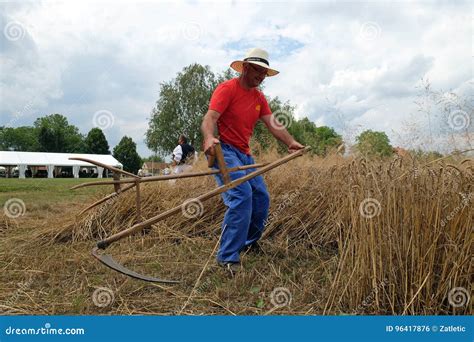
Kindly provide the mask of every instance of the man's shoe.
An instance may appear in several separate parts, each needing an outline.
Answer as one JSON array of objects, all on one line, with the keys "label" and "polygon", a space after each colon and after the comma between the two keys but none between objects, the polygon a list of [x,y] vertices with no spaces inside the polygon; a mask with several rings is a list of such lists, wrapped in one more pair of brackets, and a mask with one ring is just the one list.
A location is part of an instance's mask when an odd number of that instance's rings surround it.
[{"label": "man's shoe", "polygon": [[245,253],[251,253],[253,254],[260,255],[264,254],[264,252],[259,243],[257,242],[255,242],[245,247],[244,250]]},{"label": "man's shoe", "polygon": [[230,274],[233,278],[241,269],[241,264],[238,262],[228,262],[218,261],[218,265],[224,268],[224,270]]}]

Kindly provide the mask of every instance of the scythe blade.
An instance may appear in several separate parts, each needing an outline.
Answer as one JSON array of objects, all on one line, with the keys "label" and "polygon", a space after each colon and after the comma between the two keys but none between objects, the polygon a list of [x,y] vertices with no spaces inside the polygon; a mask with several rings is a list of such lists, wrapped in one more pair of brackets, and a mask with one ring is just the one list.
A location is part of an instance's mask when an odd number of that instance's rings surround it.
[{"label": "scythe blade", "polygon": [[110,255],[102,254],[98,254],[99,247],[93,247],[92,254],[95,258],[108,267],[118,272],[123,274],[137,279],[152,282],[170,284],[174,284],[179,283],[179,281],[171,280],[166,280],[148,276],[140,274],[132,270],[128,269],[113,259]]}]

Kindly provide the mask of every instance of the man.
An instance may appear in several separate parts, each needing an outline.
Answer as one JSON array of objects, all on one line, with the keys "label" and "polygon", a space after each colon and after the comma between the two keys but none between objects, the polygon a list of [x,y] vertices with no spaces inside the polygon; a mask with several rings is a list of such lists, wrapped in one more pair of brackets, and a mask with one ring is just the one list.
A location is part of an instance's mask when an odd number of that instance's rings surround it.
[{"label": "man", "polygon": [[195,150],[192,146],[187,143],[187,139],[184,135],[180,135],[178,140],[178,144],[173,151],[172,160],[172,165],[174,168],[174,173],[177,174],[183,173],[185,171],[190,168],[189,163],[193,161],[194,159]]},{"label": "man", "polygon": [[[227,167],[233,167],[254,164],[254,160],[250,154],[249,141],[257,120],[262,120],[273,136],[287,145],[290,152],[303,148],[273,116],[265,97],[258,87],[267,76],[273,76],[280,73],[269,67],[268,53],[262,49],[254,48],[248,52],[243,60],[235,61],[229,66],[240,73],[239,77],[222,83],[216,88],[211,98],[208,112],[204,116],[201,128],[204,136],[203,149],[209,155],[214,155],[214,145],[221,142],[223,154]],[[217,257],[218,264],[226,268],[233,276],[240,268],[240,253],[243,249],[254,247],[262,234],[268,214],[269,204],[269,196],[262,176],[258,176],[226,192],[222,196],[227,209],[224,219],[220,247]],[[234,180],[256,170],[249,169],[230,173],[230,178]],[[215,176],[219,185],[223,184],[222,176]],[[213,135],[217,127],[219,139]]]}]

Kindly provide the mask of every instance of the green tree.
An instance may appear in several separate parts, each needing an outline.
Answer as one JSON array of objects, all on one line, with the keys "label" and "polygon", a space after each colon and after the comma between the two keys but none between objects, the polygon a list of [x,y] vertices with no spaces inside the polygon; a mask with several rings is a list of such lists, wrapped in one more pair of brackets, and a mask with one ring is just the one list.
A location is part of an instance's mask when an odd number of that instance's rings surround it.
[{"label": "green tree", "polygon": [[136,174],[142,165],[142,161],[139,155],[136,150],[136,144],[130,137],[124,136],[120,141],[118,145],[113,149],[113,156],[119,161],[123,164],[123,169],[126,171],[131,172]]},{"label": "green tree", "polygon": [[[268,103],[273,114],[278,121],[287,128],[291,135],[295,134],[293,125],[295,121],[294,115],[295,107],[291,105],[288,101],[284,103],[277,97],[273,98],[267,97]],[[275,139],[263,122],[259,120],[255,126],[252,138],[253,142],[257,142],[262,149],[262,150],[266,150],[271,147],[277,147],[280,152],[286,151],[288,149],[283,144]]]},{"label": "green tree", "polygon": [[[342,137],[335,132],[332,128],[325,126],[317,127],[315,123],[311,121],[306,117],[299,120],[296,119],[294,114],[295,110],[295,106],[291,105],[289,101],[284,103],[277,97],[271,99],[267,99],[275,119],[285,126],[290,134],[299,142],[304,145],[312,147],[311,152],[322,156],[327,154],[331,148],[335,148],[342,143]],[[275,139],[263,123],[264,122],[258,121],[254,130],[253,141],[258,143],[264,151],[272,146],[276,146],[281,153],[287,151],[287,147]]]},{"label": "green tree", "polygon": [[342,137],[338,134],[337,134],[333,128],[326,126],[317,127],[315,123],[311,121],[306,117],[305,117],[295,122],[289,130],[296,140],[306,146],[312,146],[311,153],[321,156],[326,156],[331,149],[335,149],[342,144]]},{"label": "green tree", "polygon": [[[182,72],[178,73],[177,77],[171,81],[160,85],[160,92],[158,101],[152,111],[146,136],[146,144],[154,152],[163,156],[171,152],[177,144],[177,141],[180,134],[186,135],[190,144],[194,146],[202,141],[202,137],[200,127],[203,115],[207,112],[209,100],[218,82],[217,78],[208,66],[203,66],[196,63],[184,68]],[[226,78],[225,74],[221,79]]]},{"label": "green tree", "polygon": [[60,114],[53,114],[39,118],[33,123],[38,132],[38,139],[41,151],[48,152],[84,153],[86,149],[83,136],[79,133],[79,129],[75,126],[69,124],[67,118]]},{"label": "green tree", "polygon": [[95,127],[90,130],[87,135],[85,139],[86,152],[92,154],[110,154],[109,145],[105,136],[103,132],[100,128]]},{"label": "green tree", "polygon": [[365,156],[372,157],[383,157],[392,155],[393,149],[387,136],[384,132],[373,131],[371,130],[366,130],[359,135],[356,139],[356,147],[359,152]]},{"label": "green tree", "polygon": [[219,84],[223,82],[239,76],[239,74],[232,69],[230,67],[223,72],[217,75],[217,84]]},{"label": "green tree", "polygon": [[312,150],[316,155],[324,156],[328,154],[331,149],[335,149],[340,146],[343,142],[341,136],[335,132],[333,128],[325,126],[321,126],[316,128],[314,135],[314,140],[312,141],[308,139],[307,145],[312,146]]},{"label": "green tree", "polygon": [[0,150],[22,151],[29,152],[34,152],[40,150],[37,131],[34,127],[28,126],[24,126],[15,128],[7,127],[0,127]]}]

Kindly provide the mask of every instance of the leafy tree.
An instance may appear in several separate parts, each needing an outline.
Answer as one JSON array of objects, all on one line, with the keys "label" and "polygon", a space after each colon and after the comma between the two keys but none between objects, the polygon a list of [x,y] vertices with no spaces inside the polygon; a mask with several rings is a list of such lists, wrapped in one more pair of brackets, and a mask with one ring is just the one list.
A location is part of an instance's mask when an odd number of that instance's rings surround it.
[{"label": "leafy tree", "polygon": [[[291,105],[288,101],[284,103],[277,97],[273,98],[266,97],[268,102],[271,110],[277,120],[287,128],[291,135],[295,133],[292,131],[292,127],[295,121],[294,117],[294,113],[295,107]],[[264,123],[259,120],[256,124],[254,130],[252,140],[257,143],[263,150],[267,150],[268,148],[276,146],[280,152],[287,150],[286,146],[276,140],[267,128]]]},{"label": "leafy tree", "polygon": [[[294,113],[295,109],[288,101],[284,103],[277,97],[268,101],[273,114],[278,121],[286,127],[288,131],[297,141],[306,146],[312,146],[311,152],[322,156],[326,155],[331,148],[335,148],[342,143],[342,137],[335,132],[332,128],[325,126],[317,127],[315,123],[311,121],[306,117],[299,120],[295,119]],[[279,152],[285,152],[288,148],[279,142],[277,143],[275,139],[263,123],[260,120],[255,126],[253,139],[265,150],[272,146],[277,145]]]},{"label": "leafy tree", "polygon": [[136,174],[142,165],[142,161],[136,150],[136,144],[130,137],[124,136],[120,141],[118,145],[113,149],[113,156],[119,161],[123,164],[123,169],[126,171],[131,172]]},{"label": "leafy tree", "polygon": [[218,82],[214,73],[210,70],[209,66],[204,66],[197,64],[192,64],[179,73],[176,78],[169,82],[161,84],[159,98],[149,120],[149,128],[146,134],[146,144],[155,154],[159,153],[163,156],[171,152],[177,144],[177,141],[180,134],[186,135],[190,144],[195,146],[202,141],[202,137],[200,127],[203,115],[207,112],[209,100]]},{"label": "leafy tree", "polygon": [[59,132],[55,132],[53,128],[48,127],[45,125],[40,126],[42,127],[38,127],[38,137],[40,145],[40,150],[47,152],[64,152],[65,144],[65,135]]},{"label": "leafy tree", "polygon": [[77,127],[69,124],[67,118],[60,114],[53,114],[39,118],[33,123],[38,132],[38,139],[40,147],[40,151],[48,152],[84,153],[86,149],[83,136],[79,132]]},{"label": "leafy tree", "polygon": [[219,84],[223,82],[239,76],[239,74],[232,69],[230,67],[223,72],[217,75],[217,84]]},{"label": "leafy tree", "polygon": [[95,127],[90,130],[85,139],[86,152],[92,154],[110,154],[109,145],[105,136],[103,132],[100,128]]},{"label": "leafy tree", "polygon": [[359,135],[356,139],[356,147],[359,152],[366,156],[371,157],[383,157],[392,155],[393,149],[387,136],[384,132],[379,132],[370,130],[366,130]]},{"label": "leafy tree", "polygon": [[289,130],[296,140],[302,143],[303,145],[312,147],[311,152],[320,156],[326,156],[330,150],[336,148],[342,144],[342,137],[335,132],[333,128],[326,126],[317,127],[316,124],[305,117],[295,122]]},{"label": "leafy tree", "polygon": [[307,145],[312,146],[312,151],[316,154],[321,156],[325,156],[330,150],[336,148],[342,144],[342,137],[335,132],[334,129],[326,126],[322,126],[316,128],[314,135],[314,142],[308,139]]},{"label": "leafy tree", "polygon": [[0,150],[24,151],[29,152],[34,152],[40,150],[37,131],[34,127],[26,126],[14,128],[8,127],[0,127]]}]

